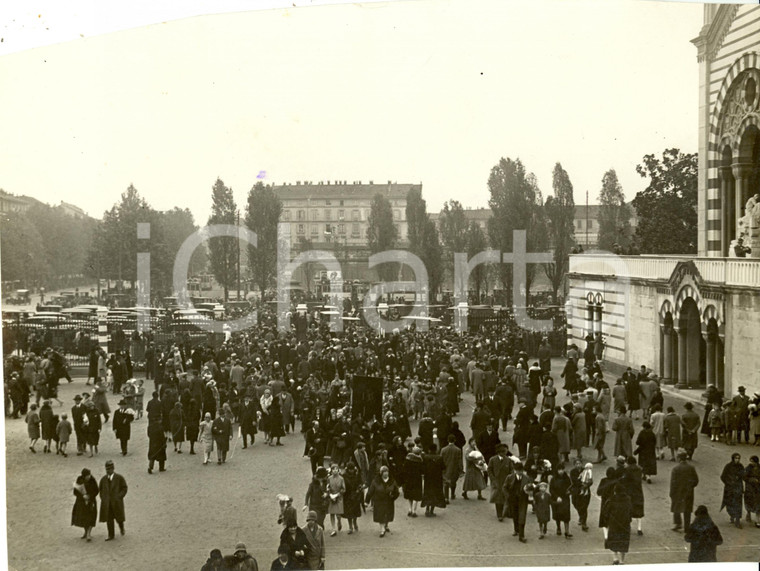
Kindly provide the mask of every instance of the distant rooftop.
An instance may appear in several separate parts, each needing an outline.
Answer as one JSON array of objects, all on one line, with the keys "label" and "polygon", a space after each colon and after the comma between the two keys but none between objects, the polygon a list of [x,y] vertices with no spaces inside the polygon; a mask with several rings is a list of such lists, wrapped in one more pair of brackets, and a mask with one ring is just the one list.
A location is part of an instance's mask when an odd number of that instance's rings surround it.
[{"label": "distant rooftop", "polygon": [[323,199],[330,198],[343,199],[370,198],[379,193],[389,199],[405,199],[409,191],[414,188],[421,189],[422,185],[388,182],[384,184],[377,184],[372,181],[365,183],[358,181],[351,182],[345,181],[328,181],[324,182],[298,181],[294,184],[287,183],[279,185],[273,185],[274,192],[282,199],[307,199],[312,198]]}]

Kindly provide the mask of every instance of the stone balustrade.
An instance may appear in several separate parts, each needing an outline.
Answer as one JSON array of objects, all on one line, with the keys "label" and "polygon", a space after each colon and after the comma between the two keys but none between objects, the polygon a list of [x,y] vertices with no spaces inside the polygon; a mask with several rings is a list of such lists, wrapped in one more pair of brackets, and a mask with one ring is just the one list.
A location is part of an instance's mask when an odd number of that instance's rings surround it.
[{"label": "stone balustrade", "polygon": [[679,262],[693,260],[705,282],[744,287],[760,287],[760,259],[716,258],[695,258],[687,256],[621,256],[601,254],[582,254],[570,256],[569,272],[581,275],[628,277],[636,279],[668,280]]}]

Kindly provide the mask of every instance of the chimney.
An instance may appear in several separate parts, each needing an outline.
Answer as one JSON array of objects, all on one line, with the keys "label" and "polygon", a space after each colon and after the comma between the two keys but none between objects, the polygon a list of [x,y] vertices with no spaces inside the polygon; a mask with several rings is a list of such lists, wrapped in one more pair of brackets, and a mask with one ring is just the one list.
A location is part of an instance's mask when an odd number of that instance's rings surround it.
[{"label": "chimney", "polygon": [[374,183],[371,179],[369,182],[369,185],[373,185]]},{"label": "chimney", "polygon": [[299,181],[296,182],[297,185],[300,185],[301,183],[300,179]]}]

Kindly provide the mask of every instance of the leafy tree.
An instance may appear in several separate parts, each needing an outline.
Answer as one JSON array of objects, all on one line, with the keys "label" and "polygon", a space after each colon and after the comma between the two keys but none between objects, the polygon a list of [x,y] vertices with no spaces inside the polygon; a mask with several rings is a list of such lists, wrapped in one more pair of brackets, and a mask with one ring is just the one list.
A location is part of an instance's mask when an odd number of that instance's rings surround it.
[{"label": "leafy tree", "polygon": [[1,219],[2,232],[0,232],[0,250],[2,254],[0,258],[0,270],[4,281],[22,281],[20,288],[30,288],[45,282],[50,273],[42,237],[37,227],[30,223],[24,214],[16,212],[4,213]]},{"label": "leafy tree", "polygon": [[650,154],[645,156],[642,164],[636,167],[637,172],[644,178],[650,178],[648,187],[637,194],[632,202],[637,212],[638,223],[635,236],[637,249],[644,254],[697,254],[697,183],[698,165],[696,153],[684,154],[678,149],[672,148],[664,150],[661,160]]},{"label": "leafy tree", "polygon": [[[176,207],[171,210],[158,213],[158,218],[167,255],[167,261],[171,267],[166,268],[169,275],[173,275],[173,265],[180,248],[186,239],[198,229],[193,216],[189,209]],[[208,261],[208,255],[205,243],[197,248],[191,258],[188,270],[190,276],[201,274],[205,271]]]},{"label": "leafy tree", "polygon": [[409,245],[409,249],[416,254],[420,251],[425,236],[428,217],[426,209],[426,201],[422,198],[421,187],[416,186],[410,189],[407,194],[406,210],[407,232]]},{"label": "leafy tree", "polygon": [[558,302],[557,295],[568,268],[568,257],[574,241],[574,209],[573,186],[567,173],[562,167],[560,163],[556,163],[553,172],[553,178],[552,183],[554,195],[547,198],[544,209],[548,223],[549,236],[553,251],[553,262],[549,264],[544,264],[544,270],[551,283],[554,302]]},{"label": "leafy tree", "polygon": [[[239,255],[239,240],[231,237],[215,237],[208,240],[208,245],[212,272],[216,280],[224,288],[224,301],[229,300],[229,289],[234,286],[237,274],[237,266]],[[231,188],[226,187],[219,177],[212,188],[212,205],[211,214],[208,220],[208,225],[222,224],[227,225],[237,225],[237,209]]]},{"label": "leafy tree", "polygon": [[468,227],[463,208],[460,202],[456,200],[449,200],[444,204],[439,216],[439,231],[441,238],[445,259],[444,269],[453,281],[454,254],[465,252],[466,238],[465,234]]},{"label": "leafy tree", "polygon": [[120,201],[104,213],[102,222],[96,232],[88,258],[87,265],[90,274],[97,273],[101,278],[116,279],[119,284],[123,281],[131,282],[133,289],[137,278],[137,253],[151,251],[151,268],[160,268],[160,257],[153,256],[153,250],[162,249],[160,224],[151,224],[151,237],[148,244],[142,244],[137,235],[137,224],[157,222],[155,212],[139,194],[132,184],[121,196]]},{"label": "leafy tree", "polygon": [[[513,230],[526,229],[527,252],[541,252],[546,246],[546,224],[542,209],[542,196],[534,175],[527,172],[520,159],[501,158],[491,171],[488,181],[488,186],[490,193],[489,205],[494,213],[488,222],[488,234],[492,247],[503,252],[511,252],[513,248]],[[501,278],[510,300],[512,290],[512,264],[502,264]],[[525,290],[529,293],[535,270],[535,265],[529,264],[527,268]]]},{"label": "leafy tree", "polygon": [[[480,225],[476,221],[471,221],[464,235],[468,259],[483,251],[488,247],[488,243],[487,238]],[[482,289],[487,279],[488,270],[487,266],[481,264],[475,267],[470,275],[470,280],[472,281],[476,295],[476,304],[480,303]]]},{"label": "leafy tree", "polygon": [[[392,249],[395,245],[398,235],[398,230],[394,223],[391,202],[379,192],[372,199],[368,221],[367,235],[370,253],[375,254]],[[383,281],[392,281],[398,273],[398,264],[386,263],[378,267],[378,274]]]},{"label": "leafy tree", "polygon": [[257,234],[258,247],[248,246],[248,258],[254,281],[258,286],[261,293],[262,299],[266,290],[274,280],[277,270],[277,229],[282,210],[282,202],[270,186],[258,181],[249,191],[246,210],[246,224],[249,229]]},{"label": "leafy tree", "polygon": [[602,188],[599,195],[599,223],[598,246],[600,250],[613,251],[616,246],[626,249],[630,246],[632,237],[630,224],[631,208],[625,201],[625,197],[614,168],[604,174],[602,181]]},{"label": "leafy tree", "polygon": [[429,293],[434,294],[439,290],[443,277],[443,272],[442,257],[443,253],[435,223],[428,216],[424,226],[423,238],[419,256],[424,263],[428,274]]}]

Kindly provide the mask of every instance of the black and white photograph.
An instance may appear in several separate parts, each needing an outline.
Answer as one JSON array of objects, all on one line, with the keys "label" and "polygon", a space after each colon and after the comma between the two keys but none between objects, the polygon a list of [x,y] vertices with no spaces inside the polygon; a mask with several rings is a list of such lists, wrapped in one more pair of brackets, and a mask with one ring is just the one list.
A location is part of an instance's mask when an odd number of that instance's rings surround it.
[{"label": "black and white photograph", "polygon": [[4,549],[7,569],[264,571],[346,569],[556,567],[709,563],[754,569],[760,554],[760,11],[758,2],[713,4],[659,0],[485,0],[112,2],[35,0],[6,7],[0,30],[0,262],[4,404]]}]

